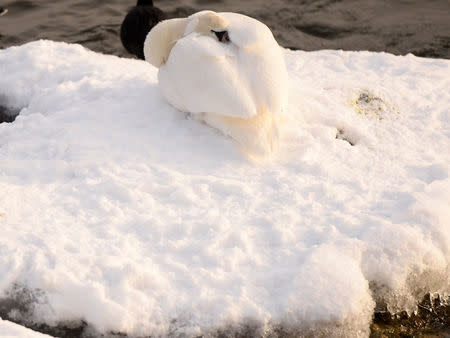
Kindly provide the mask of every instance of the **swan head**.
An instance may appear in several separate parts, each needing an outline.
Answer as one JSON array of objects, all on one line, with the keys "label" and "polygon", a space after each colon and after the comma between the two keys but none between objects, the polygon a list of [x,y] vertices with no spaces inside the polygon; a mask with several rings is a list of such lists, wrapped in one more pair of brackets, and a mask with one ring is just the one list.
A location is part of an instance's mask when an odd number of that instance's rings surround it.
[{"label": "swan head", "polygon": [[223,17],[212,11],[204,11],[194,14],[186,18],[181,18],[165,20],[157,24],[149,33],[146,38],[144,45],[144,52],[145,60],[149,62],[156,67],[162,66],[167,60],[173,47],[178,40],[187,35],[194,33],[211,36],[221,42],[229,42],[229,35],[227,29],[228,23]]},{"label": "swan head", "polygon": [[185,35],[195,32],[204,35],[210,35],[214,31],[224,31],[228,27],[228,23],[223,17],[216,13],[212,11],[202,11],[191,15],[189,18],[188,16],[189,22],[185,30]]},{"label": "swan head", "polygon": [[216,37],[219,42],[230,42],[229,34],[227,30],[229,24],[228,21],[216,13],[212,11],[202,11],[189,17],[191,19],[185,30],[185,35],[195,32],[202,35],[208,35],[206,36]]}]

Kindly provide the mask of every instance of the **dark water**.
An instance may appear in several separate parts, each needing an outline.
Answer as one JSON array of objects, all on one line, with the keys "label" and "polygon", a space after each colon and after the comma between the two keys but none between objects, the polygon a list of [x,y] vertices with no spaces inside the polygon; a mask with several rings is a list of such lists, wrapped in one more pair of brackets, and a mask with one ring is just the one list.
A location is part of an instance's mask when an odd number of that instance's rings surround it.
[{"label": "dark water", "polygon": [[[240,12],[259,19],[268,25],[281,45],[287,47],[306,50],[331,49],[384,51],[396,54],[413,53],[418,56],[450,58],[450,0],[275,0],[271,1],[249,0],[154,0],[155,4],[172,17],[184,16],[203,9]],[[0,18],[0,48],[3,48],[42,38],[82,44],[95,51],[123,56],[130,56],[122,47],[118,34],[122,20],[128,9],[135,4],[135,0],[33,0],[0,0],[0,7],[8,8],[8,13]]]}]

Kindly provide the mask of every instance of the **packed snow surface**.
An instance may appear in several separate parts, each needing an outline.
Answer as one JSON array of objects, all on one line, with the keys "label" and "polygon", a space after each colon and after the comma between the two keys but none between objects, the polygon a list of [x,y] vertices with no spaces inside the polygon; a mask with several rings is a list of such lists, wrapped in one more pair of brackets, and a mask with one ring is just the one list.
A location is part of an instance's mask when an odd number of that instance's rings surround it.
[{"label": "packed snow surface", "polygon": [[0,51],[0,105],[21,111],[14,123],[0,123],[0,302],[18,297],[14,290],[26,288],[32,295],[32,320],[49,324],[83,320],[100,332],[117,331],[132,335],[155,334],[198,334],[250,324],[265,335],[279,325],[292,330],[326,329],[342,335],[367,335],[376,300],[385,299],[390,309],[413,309],[415,300],[428,291],[444,294],[450,292],[450,180],[448,175],[450,159],[450,61],[365,52],[320,51],[316,52],[284,51],[290,82],[288,112],[281,123],[279,149],[266,158],[252,159],[230,138],[171,107],[163,98],[157,82],[157,69],[145,62],[94,53],[80,46],[43,40]]},{"label": "packed snow surface", "polygon": [[50,337],[50,336],[35,332],[13,323],[9,321],[3,320],[0,316],[0,337],[5,338],[15,337],[22,338],[46,338]]}]

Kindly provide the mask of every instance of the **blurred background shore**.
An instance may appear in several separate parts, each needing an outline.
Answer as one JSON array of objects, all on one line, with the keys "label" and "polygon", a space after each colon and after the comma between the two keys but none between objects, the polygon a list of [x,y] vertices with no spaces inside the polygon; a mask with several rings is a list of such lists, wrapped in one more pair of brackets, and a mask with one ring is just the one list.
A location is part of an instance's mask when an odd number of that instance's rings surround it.
[{"label": "blurred background shore", "polygon": [[[421,57],[450,58],[450,2],[446,0],[321,0],[276,0],[270,1],[250,0],[154,0],[154,4],[165,12],[170,17],[182,17],[204,9],[238,12],[257,18],[267,24],[272,30],[279,44],[289,48],[306,50],[333,49],[383,51],[400,55],[411,53]],[[0,6],[8,10],[7,14],[0,17],[0,49],[38,39],[48,39],[73,43],[79,43],[94,51],[121,56],[133,57],[122,48],[119,36],[120,25],[127,11],[135,4],[135,0],[100,0],[96,1],[82,0],[0,0]]]}]

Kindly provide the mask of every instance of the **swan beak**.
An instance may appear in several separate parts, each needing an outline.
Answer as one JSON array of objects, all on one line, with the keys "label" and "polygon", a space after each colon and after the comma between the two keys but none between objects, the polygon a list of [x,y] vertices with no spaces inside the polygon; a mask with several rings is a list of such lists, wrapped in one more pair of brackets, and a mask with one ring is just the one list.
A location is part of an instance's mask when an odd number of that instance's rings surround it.
[{"label": "swan beak", "polygon": [[219,41],[225,43],[230,41],[228,33],[228,31],[217,31],[211,30],[216,36]]}]

